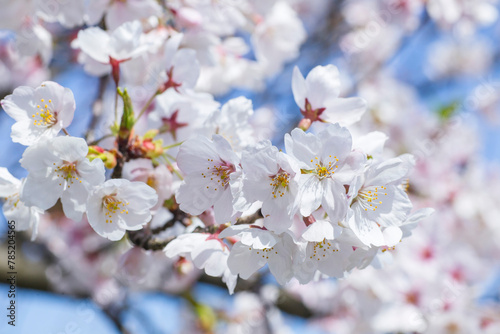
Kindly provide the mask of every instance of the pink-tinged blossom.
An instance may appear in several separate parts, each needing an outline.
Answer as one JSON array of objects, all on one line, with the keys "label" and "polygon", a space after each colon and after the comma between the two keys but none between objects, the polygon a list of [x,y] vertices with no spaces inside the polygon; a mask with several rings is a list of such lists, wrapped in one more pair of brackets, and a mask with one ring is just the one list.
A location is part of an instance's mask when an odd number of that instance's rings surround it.
[{"label": "pink-tinged blossom", "polygon": [[7,96],[0,102],[6,113],[16,121],[12,128],[11,136],[13,141],[28,146],[33,144],[42,138],[53,138],[64,128],[68,126],[72,120],[76,106],[73,94],[70,89],[65,88],[54,82],[47,81],[42,83],[40,86],[34,89],[27,86],[23,86],[16,88],[12,94]]},{"label": "pink-tinged blossom", "polygon": [[176,199],[180,206],[181,210],[194,215],[198,215],[213,206],[214,210],[215,218],[218,223],[223,223],[234,218],[237,212],[233,209],[233,196],[231,190],[232,185],[237,181],[241,174],[241,169],[239,165],[239,158],[233,151],[229,142],[219,135],[214,135],[212,140],[202,136],[198,136],[188,140],[183,143],[180,148],[177,157],[177,165],[184,175],[184,180],[176,194]]},{"label": "pink-tinged blossom", "polygon": [[104,182],[104,163],[99,159],[95,159],[91,162],[87,159],[88,147],[84,139],[65,136],[40,141],[26,149],[20,162],[22,166],[29,172],[21,193],[21,199],[26,205],[39,207],[44,210],[51,208],[60,198],[66,217],[79,222],[86,209],[86,202],[91,188]]},{"label": "pink-tinged blossom", "polygon": [[232,248],[227,263],[229,268],[233,274],[237,274],[243,279],[247,279],[258,270],[267,264],[271,272],[279,284],[283,285],[290,281],[293,276],[292,266],[293,256],[296,251],[296,245],[291,235],[287,232],[278,235],[265,229],[255,226],[231,226],[222,231],[219,236],[221,238],[229,237],[237,235],[241,235],[241,240],[235,243]]},{"label": "pink-tinged blossom", "polygon": [[358,97],[344,98],[339,98],[340,90],[340,74],[337,68],[331,64],[326,66],[318,66],[311,70],[305,79],[299,69],[295,66],[292,81],[292,88],[295,100],[301,111],[304,118],[310,120],[311,122],[318,121],[334,123],[339,123],[342,125],[350,125],[358,121],[366,110],[366,103],[363,99]]},{"label": "pink-tinged blossom", "polygon": [[115,1],[89,0],[88,1],[85,14],[86,22],[90,25],[98,24],[104,14],[105,18],[106,27],[112,30],[129,21],[142,20],[146,19],[152,16],[160,16],[162,12],[161,7],[156,0],[137,0]]},{"label": "pink-tinged blossom", "polygon": [[[119,64],[138,56],[142,53],[147,51],[149,47],[147,43],[142,43],[141,37],[143,32],[140,21],[126,22],[110,33],[98,27],[92,27],[79,31],[77,39],[76,38],[71,45],[75,48],[80,48],[85,55],[101,66],[108,65],[108,72],[112,71],[113,77],[117,83],[119,76]],[[91,66],[87,62],[86,66]],[[95,69],[91,71],[99,72]]]},{"label": "pink-tinged blossom", "polygon": [[124,235],[126,230],[139,230],[145,224],[151,220],[151,210],[156,204],[158,200],[158,195],[154,189],[142,182],[133,182],[123,179],[112,179],[96,187],[90,192],[87,202],[87,215],[88,221],[91,226],[99,235],[113,241],[120,240]]},{"label": "pink-tinged blossom", "polygon": [[24,180],[20,180],[11,175],[6,168],[0,167],[0,198],[4,201],[3,206],[3,212],[6,220],[15,222],[15,231],[23,231],[32,228],[32,241],[36,238],[40,216],[44,211],[34,206],[26,206],[20,199],[20,195]]},{"label": "pink-tinged blossom", "polygon": [[332,222],[342,221],[347,212],[348,202],[344,185],[348,185],[361,171],[366,160],[366,156],[360,152],[352,151],[352,140],[350,132],[337,124],[331,124],[317,135],[306,133],[299,129],[295,129],[289,134],[285,135],[286,152],[297,160],[302,171],[299,181],[299,192],[297,197],[300,213],[304,216],[308,216],[322,206]]},{"label": "pink-tinged blossom", "polygon": [[162,67],[166,70],[161,74],[160,78],[163,82],[160,88],[160,91],[164,91],[170,88],[174,89],[177,91],[182,92],[188,89],[194,88],[198,79],[200,71],[200,67],[196,55],[196,51],[191,49],[178,49],[183,38],[183,34],[179,33],[169,38],[165,44]]},{"label": "pink-tinged blossom", "polygon": [[158,202],[154,209],[155,211],[163,205],[164,201],[170,198],[173,194],[172,184],[173,180],[172,174],[168,169],[166,165],[153,166],[152,160],[146,159],[137,159],[129,162],[124,165],[122,173],[123,178],[133,181],[139,181],[145,183],[154,189],[158,195]]},{"label": "pink-tinged blossom", "polygon": [[256,25],[254,33],[252,36],[252,43],[254,47],[257,60],[265,69],[269,76],[281,70],[284,63],[297,57],[299,53],[300,46],[306,40],[306,33],[302,23],[295,12],[286,1],[278,1],[271,8],[264,19]]},{"label": "pink-tinged blossom", "polygon": [[205,126],[209,128],[214,132],[224,137],[231,145],[234,150],[240,150],[255,145],[255,137],[252,127],[248,124],[250,117],[254,114],[252,103],[250,100],[244,97],[240,97],[229,100],[225,103],[220,110],[217,110],[212,113],[207,120]]},{"label": "pink-tinged blossom", "polygon": [[196,267],[200,269],[204,269],[207,275],[215,277],[223,277],[223,281],[225,281],[231,294],[234,292],[237,277],[230,272],[227,265],[227,261],[229,254],[229,247],[219,238],[217,234],[212,235],[203,233],[188,233],[179,236],[165,247],[164,251],[167,257],[172,258],[172,257],[181,256],[191,260]]},{"label": "pink-tinged blossom", "polygon": [[264,226],[269,229],[277,233],[285,232],[292,224],[293,216],[296,211],[295,200],[298,190],[298,179],[300,176],[300,170],[295,161],[279,150],[268,141],[266,141],[257,146],[253,149],[243,152],[241,163],[244,173],[243,179],[242,194],[246,200],[251,202],[258,201],[262,201],[262,213],[264,217]]},{"label": "pink-tinged blossom", "polygon": [[414,160],[412,156],[408,155],[404,155],[399,157],[370,165],[367,171],[352,184],[350,190],[352,215],[349,220],[349,225],[356,235],[368,246],[372,244],[376,246],[380,246],[385,245],[384,238],[379,226],[397,228],[406,218],[413,207],[405,191],[401,186],[408,176],[414,165]]},{"label": "pink-tinged blossom", "polygon": [[496,0],[429,0],[427,3],[427,10],[431,18],[444,28],[449,28],[454,25],[456,25],[456,32],[464,36],[472,36],[478,26],[485,26],[493,24],[498,17],[498,12],[495,4]]},{"label": "pink-tinged blossom", "polygon": [[186,140],[195,134],[202,134],[211,135],[205,124],[208,117],[217,109],[219,105],[209,94],[197,93],[190,91],[180,94],[173,89],[169,89],[155,98],[154,108],[148,115],[148,125],[159,130],[159,138],[163,139],[165,145],[169,145],[178,143]]},{"label": "pink-tinged blossom", "polygon": [[326,220],[317,220],[306,228],[301,237],[301,256],[294,257],[294,274],[301,284],[305,284],[310,282],[315,277],[316,270],[330,277],[343,277],[349,262],[349,258],[353,252],[352,245],[340,242],[337,240],[342,232],[342,228],[334,225]]},{"label": "pink-tinged blossom", "polygon": [[47,22],[58,22],[65,27],[70,28],[83,25],[84,21],[85,7],[85,0],[59,1],[53,1],[39,0],[37,3],[37,15],[43,20]]}]

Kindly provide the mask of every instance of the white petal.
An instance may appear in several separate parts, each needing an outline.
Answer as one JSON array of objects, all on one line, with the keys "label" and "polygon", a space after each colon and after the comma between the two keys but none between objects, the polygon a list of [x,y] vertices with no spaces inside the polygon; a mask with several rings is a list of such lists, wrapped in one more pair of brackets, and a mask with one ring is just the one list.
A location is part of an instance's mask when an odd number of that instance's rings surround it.
[{"label": "white petal", "polygon": [[56,183],[55,183],[50,179],[40,179],[29,175],[26,180],[22,189],[21,194],[21,200],[28,206],[35,206],[44,210],[48,209],[55,205],[58,199],[62,194],[63,188]]},{"label": "white petal", "polygon": [[17,121],[26,120],[33,114],[36,107],[33,101],[34,89],[30,87],[26,86],[20,86],[13,91],[13,94],[6,96],[1,102],[2,107],[7,114],[11,117]]},{"label": "white petal", "polygon": [[243,279],[247,279],[259,269],[265,265],[266,261],[262,259],[262,257],[254,251],[250,250],[249,251],[249,247],[238,242],[232,247],[227,263],[230,270],[234,275],[238,274]]},{"label": "white petal", "polygon": [[380,246],[384,245],[385,241],[384,237],[378,225],[374,222],[366,219],[361,213],[359,209],[353,208],[354,213],[349,221],[349,226],[356,235],[364,244],[368,246],[372,245],[376,246]]},{"label": "white petal", "polygon": [[320,242],[324,240],[324,239],[329,240],[334,240],[336,235],[333,225],[329,221],[325,220],[318,220],[306,228],[302,235],[305,240],[312,242]]},{"label": "white petal", "polygon": [[337,98],[330,100],[326,102],[326,109],[321,116],[326,121],[332,123],[339,123],[342,125],[351,125],[359,121],[366,110],[366,102],[364,99],[357,97],[353,97],[349,98]]},{"label": "white petal", "polygon": [[70,185],[62,195],[61,201],[63,208],[64,214],[69,218],[77,222],[81,221],[83,213],[86,211],[86,204],[88,197],[89,193],[89,189],[87,185],[77,182]]},{"label": "white petal", "polygon": [[338,69],[332,65],[325,66],[317,66],[306,76],[307,96],[313,108],[323,108],[327,99],[332,96],[334,97],[338,97],[340,90],[340,75]]},{"label": "white petal", "polygon": [[104,64],[108,64],[110,59],[109,60],[108,46],[110,39],[109,35],[104,31],[97,27],[91,27],[84,30],[80,30],[78,33],[78,44],[81,50],[94,59],[99,62]]},{"label": "white petal", "polygon": [[18,192],[21,185],[21,181],[11,175],[7,168],[3,167],[0,167],[0,197],[6,197]]},{"label": "white petal", "polygon": [[256,227],[254,228],[249,228],[241,233],[241,243],[247,246],[250,246],[254,249],[259,249],[270,248],[274,246],[278,241],[271,232]]},{"label": "white petal", "polygon": [[321,204],[324,192],[322,182],[315,175],[311,174],[306,174],[301,176],[300,183],[299,192],[297,196],[297,205],[300,209],[300,213],[304,216],[309,216],[313,212],[318,209]]},{"label": "white petal", "polygon": [[304,78],[302,74],[297,66],[295,66],[293,71],[292,82],[292,90],[296,104],[298,105],[301,110],[305,110],[305,101],[307,92],[306,89],[306,83]]},{"label": "white petal", "polygon": [[348,201],[346,196],[345,189],[343,185],[331,179],[326,179],[322,181],[323,184],[322,205],[328,215],[330,220],[334,223],[338,222],[343,220],[345,216],[347,211]]},{"label": "white petal", "polygon": [[339,163],[342,163],[347,157],[351,151],[352,147],[352,138],[350,133],[348,129],[337,124],[332,124],[327,126],[327,128],[319,133],[318,137],[321,142],[323,148],[322,153],[320,157],[323,162],[331,160],[330,156],[335,156],[339,159]]},{"label": "white petal", "polygon": [[385,242],[386,246],[390,247],[394,246],[400,242],[403,236],[402,230],[398,227],[396,226],[392,226],[384,229],[383,233],[385,240]]},{"label": "white petal", "polygon": [[378,131],[374,131],[356,139],[353,144],[354,148],[361,151],[367,155],[375,156],[376,157],[381,155],[386,141],[387,141],[388,137],[386,134]]},{"label": "white petal", "polygon": [[192,252],[199,244],[204,242],[207,239],[208,235],[199,233],[193,233],[189,234],[184,234],[180,235],[169,243],[167,245],[164,249],[166,256],[170,258],[177,256],[186,256]]},{"label": "white petal", "polygon": [[173,81],[179,83],[183,83],[183,87],[190,88],[195,86],[199,76],[200,70],[200,66],[196,57],[196,51],[189,49],[180,49],[176,54],[174,58],[173,71]]}]

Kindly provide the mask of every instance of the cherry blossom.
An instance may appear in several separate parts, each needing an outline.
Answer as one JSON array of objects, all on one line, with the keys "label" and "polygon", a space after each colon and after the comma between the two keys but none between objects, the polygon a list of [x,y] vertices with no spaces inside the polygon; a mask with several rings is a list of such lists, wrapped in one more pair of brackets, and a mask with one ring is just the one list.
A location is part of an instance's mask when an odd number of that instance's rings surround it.
[{"label": "cherry blossom", "polygon": [[188,233],[179,236],[165,247],[164,251],[167,257],[171,258],[178,256],[188,257],[198,269],[204,269],[207,275],[217,277],[223,276],[224,280],[228,286],[229,292],[233,294],[236,283],[236,276],[231,274],[227,265],[227,260],[230,253],[229,248],[222,240],[218,238],[216,234],[194,233]]},{"label": "cherry blossom", "polygon": [[77,26],[81,26],[84,22],[85,0],[77,0],[69,2],[62,1],[54,2],[39,0],[37,4],[37,13],[40,18],[47,22],[58,22],[65,27],[70,28]]},{"label": "cherry blossom", "polygon": [[177,163],[180,169],[184,174],[184,181],[181,185],[176,194],[176,198],[182,210],[195,215],[200,214],[214,205],[215,218],[217,222],[223,223],[234,218],[237,213],[233,207],[232,185],[236,182],[241,173],[239,165],[239,159],[232,149],[228,141],[218,135],[214,135],[211,141],[207,137],[198,136],[186,141],[181,145],[177,158]]},{"label": "cherry blossom", "polygon": [[356,175],[362,171],[366,157],[361,153],[352,151],[352,139],[348,130],[336,124],[332,124],[317,135],[306,133],[298,128],[285,136],[286,153],[297,159],[302,172],[299,182],[299,192],[297,198],[300,208],[300,213],[304,216],[308,216],[322,206],[333,222],[343,219],[347,211],[347,198],[344,185],[350,183]]},{"label": "cherry blossom", "polygon": [[161,79],[164,81],[160,90],[163,91],[172,88],[178,91],[183,91],[188,88],[193,88],[196,84],[199,74],[199,64],[194,50],[185,48],[179,49],[180,44],[183,38],[183,34],[178,34],[169,38],[165,45],[162,67],[166,70],[162,74]]},{"label": "cherry blossom", "polygon": [[107,65],[107,72],[113,71],[114,82],[118,82],[119,76],[119,64],[135,57],[148,50],[148,45],[142,43],[141,39],[142,33],[142,27],[140,21],[131,21],[123,24],[110,33],[107,32],[98,27],[92,27],[79,31],[77,39],[74,40],[72,46],[76,48],[80,48],[92,61],[97,62],[96,66]]},{"label": "cherry blossom", "polygon": [[235,235],[242,234],[242,239],[233,245],[227,261],[229,268],[233,274],[238,274],[242,279],[247,279],[259,269],[268,263],[269,269],[279,283],[283,285],[293,277],[292,268],[293,255],[296,251],[296,246],[292,236],[286,232],[282,234],[278,235],[264,229],[254,226],[235,226],[226,229],[220,233],[220,238],[229,237]]},{"label": "cherry blossom", "polygon": [[351,207],[353,214],[349,223],[351,227],[358,237],[368,245],[372,244],[380,246],[383,244],[383,236],[379,228],[380,225],[387,227],[396,227],[405,220],[412,208],[411,203],[405,191],[401,186],[407,177],[414,163],[413,157],[407,155],[377,163],[372,164],[365,173],[363,177],[359,177],[355,183],[350,188],[352,202]]},{"label": "cherry blossom", "polygon": [[146,19],[152,16],[157,16],[161,14],[161,7],[155,0],[139,0],[113,1],[109,2],[97,0],[89,0],[85,10],[85,17],[88,24],[93,25],[97,24],[101,19],[104,14],[105,17],[106,26],[113,30],[126,22],[137,20]]},{"label": "cherry blossom", "polygon": [[124,167],[122,173],[124,178],[133,181],[140,181],[145,183],[154,189],[158,196],[158,202],[154,209],[157,209],[163,205],[164,201],[170,198],[173,194],[173,190],[172,186],[173,178],[172,174],[168,169],[166,165],[153,166],[152,161],[148,159],[139,159],[128,162]]},{"label": "cherry blossom", "polygon": [[255,34],[253,36],[252,42],[254,46],[257,59],[264,67],[268,72],[275,73],[280,70],[283,63],[297,56],[300,45],[304,42],[306,35],[305,29],[295,13],[287,2],[283,1],[277,1],[269,11],[266,17],[257,25]]},{"label": "cherry blossom", "polygon": [[73,94],[70,89],[65,88],[54,82],[47,81],[42,83],[40,86],[34,89],[27,86],[22,86],[15,89],[12,95],[9,95],[0,102],[7,114],[17,121],[12,127],[12,140],[28,146],[33,144],[42,138],[53,138],[64,128],[71,124],[76,106]]},{"label": "cherry blossom", "polygon": [[349,125],[359,121],[366,109],[366,103],[363,99],[358,97],[346,98],[339,98],[340,90],[340,75],[338,69],[334,65],[318,66],[311,70],[305,80],[297,66],[294,69],[292,83],[292,88],[295,100],[300,109],[303,116],[312,122],[317,121],[336,123],[343,125]]},{"label": "cherry blossom", "polygon": [[294,265],[295,275],[301,284],[308,283],[314,276],[316,270],[330,277],[343,277],[344,273],[348,267],[349,258],[353,252],[352,246],[348,244],[337,241],[338,238],[343,231],[339,226],[335,226],[327,220],[317,220],[306,228],[301,237],[306,243],[302,245],[303,251],[302,258],[297,257]]},{"label": "cherry blossom", "polygon": [[67,217],[76,221],[80,221],[86,209],[86,202],[91,188],[104,182],[104,163],[97,158],[91,162],[86,158],[88,147],[86,143],[82,138],[68,137],[64,136],[40,141],[26,149],[20,163],[29,173],[21,192],[21,199],[26,205],[39,207],[44,210],[51,208],[60,197],[64,212]]},{"label": "cherry blossom", "polygon": [[0,167],[0,195],[4,201],[3,208],[3,212],[6,219],[15,221],[15,229],[18,231],[23,231],[28,229],[32,229],[32,241],[36,238],[38,231],[38,227],[40,216],[44,211],[34,206],[26,206],[20,199],[20,195],[23,184],[23,180],[20,180],[11,175],[6,168]]},{"label": "cherry blossom", "polygon": [[212,131],[224,137],[231,145],[233,149],[237,150],[254,145],[255,141],[252,127],[248,126],[249,119],[254,114],[252,103],[251,101],[243,97],[237,97],[239,98],[232,99],[225,103],[220,110],[214,111],[208,118],[205,125],[213,130]]},{"label": "cherry blossom", "polygon": [[[128,322],[121,324],[136,291],[153,290],[175,294],[187,324],[183,332],[291,331],[281,312],[288,307],[314,319],[305,325],[336,333],[457,331],[495,333],[500,323],[496,310],[476,300],[498,259],[500,178],[495,170],[486,171],[478,155],[480,136],[471,126],[474,109],[493,99],[496,83],[488,77],[478,85],[476,73],[485,73],[495,63],[495,46],[475,33],[478,27],[491,24],[497,18],[496,0],[467,1],[463,0],[353,0],[341,5],[318,0],[237,1],[229,0],[88,0],[62,1],[22,0],[3,2],[0,24],[5,29],[0,36],[0,86],[6,93],[21,85],[1,102],[3,110],[14,119],[11,140],[27,146],[17,170],[15,152],[6,146],[3,164],[26,179],[17,180],[4,168],[0,168],[0,194],[6,219],[16,221],[18,231],[31,230],[38,239],[33,248],[21,237],[21,251],[48,264],[44,270],[54,292],[91,296],[118,327],[131,331]],[[224,282],[230,294],[236,291],[234,312],[205,296],[198,283]],[[48,80],[52,74],[62,82],[79,77],[86,86],[74,91],[78,102],[78,123],[70,127],[76,107],[72,91]],[[447,86],[459,97],[465,85],[476,87],[457,107],[440,88]],[[425,64],[418,72],[408,65],[417,44]],[[418,34],[430,28],[443,29],[434,47],[424,47],[434,36]],[[467,75],[467,83],[438,80],[453,80],[459,75]]]},{"label": "cherry blossom", "polygon": [[251,150],[243,152],[241,164],[244,171],[242,193],[246,200],[251,201],[261,201],[265,227],[277,233],[285,232],[291,225],[293,216],[297,210],[295,200],[298,190],[298,179],[301,173],[295,161],[291,159],[267,141]]},{"label": "cherry blossom", "polygon": [[93,189],[88,196],[86,205],[88,222],[99,235],[113,241],[120,240],[125,234],[125,230],[139,230],[145,224],[151,220],[151,210],[156,204],[158,200],[158,196],[154,189],[142,182],[133,182],[123,179],[115,179],[106,181]]}]

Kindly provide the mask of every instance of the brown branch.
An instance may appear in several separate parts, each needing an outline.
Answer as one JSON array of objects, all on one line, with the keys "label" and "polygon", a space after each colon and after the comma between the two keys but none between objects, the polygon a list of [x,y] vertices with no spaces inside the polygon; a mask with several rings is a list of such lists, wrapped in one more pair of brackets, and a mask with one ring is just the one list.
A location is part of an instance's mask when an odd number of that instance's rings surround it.
[{"label": "brown branch", "polygon": [[233,225],[247,225],[255,223],[255,221],[259,219],[264,218],[260,209],[251,215],[243,217],[238,218],[235,224]]},{"label": "brown branch", "polygon": [[166,239],[161,240],[154,238],[150,231],[143,229],[136,231],[128,231],[127,234],[131,242],[135,245],[145,250],[149,250],[156,251],[162,250],[172,241],[176,239],[176,237],[170,237]]}]

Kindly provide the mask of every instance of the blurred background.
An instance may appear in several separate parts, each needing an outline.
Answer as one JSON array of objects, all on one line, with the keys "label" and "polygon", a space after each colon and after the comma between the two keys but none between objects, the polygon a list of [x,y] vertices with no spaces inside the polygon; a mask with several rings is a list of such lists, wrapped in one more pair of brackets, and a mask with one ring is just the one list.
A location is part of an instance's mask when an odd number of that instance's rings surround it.
[{"label": "blurred background", "polygon": [[[202,73],[196,89],[212,93],[220,103],[242,94],[254,101],[255,123],[281,147],[283,135],[297,125],[302,117],[290,91],[293,66],[298,66],[304,75],[317,65],[335,64],[342,75],[342,96],[361,96],[367,100],[369,109],[355,129],[360,132],[379,130],[388,134],[387,149],[395,154],[412,153],[417,157],[417,166],[410,180],[409,191],[415,208],[434,207],[435,214],[415,229],[412,236],[391,252],[392,260],[384,264],[376,263],[362,271],[356,270],[343,280],[323,280],[303,286],[294,281],[281,288],[264,269],[248,281],[239,281],[234,295],[230,296],[220,279],[209,277],[188,263],[170,260],[161,252],[148,252],[132,247],[128,241],[112,243],[102,239],[86,224],[76,224],[65,218],[57,207],[42,216],[38,238],[31,242],[29,231],[17,235],[17,324],[14,329],[2,319],[0,333],[363,333],[500,333],[500,38],[499,3],[494,0],[366,0],[325,1],[286,0],[269,2],[261,7],[284,3],[296,13],[308,36],[299,43],[299,53],[281,59],[282,66],[261,69],[262,75],[248,83],[251,70],[229,77],[233,64],[227,59],[211,64],[202,63]],[[79,30],[43,20],[38,23],[44,31],[23,41],[21,32],[15,30],[4,17],[14,12],[5,10],[0,19],[0,70],[0,98],[22,85],[36,86],[45,80],[53,80],[73,90],[77,105],[75,119],[68,130],[73,136],[85,136],[93,121],[97,102],[105,106],[106,92],[114,88],[109,75],[99,77],[88,74],[78,60],[78,51],[70,46]],[[27,175],[18,163],[25,147],[11,142],[10,129],[14,121],[0,110],[0,165],[19,178]],[[245,40],[249,47],[239,58],[259,65],[262,56],[256,53],[255,30],[239,28],[230,34]],[[178,24],[172,5],[197,9],[196,0],[159,3],[170,24]],[[6,220],[0,215],[0,266],[2,274],[6,272]],[[213,2],[214,8],[241,8],[244,0]],[[0,306],[4,311],[9,287],[4,280],[0,286]],[[23,1],[1,1],[5,9]],[[225,31],[218,36],[223,42],[229,36]],[[275,122],[262,123],[270,114]],[[46,33],[52,36],[50,42],[40,36]]]}]

